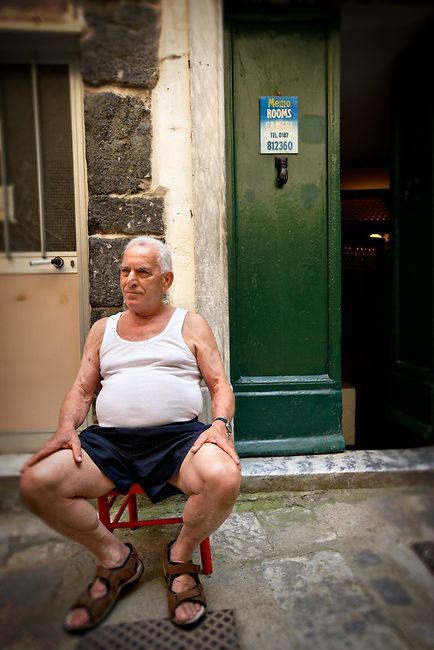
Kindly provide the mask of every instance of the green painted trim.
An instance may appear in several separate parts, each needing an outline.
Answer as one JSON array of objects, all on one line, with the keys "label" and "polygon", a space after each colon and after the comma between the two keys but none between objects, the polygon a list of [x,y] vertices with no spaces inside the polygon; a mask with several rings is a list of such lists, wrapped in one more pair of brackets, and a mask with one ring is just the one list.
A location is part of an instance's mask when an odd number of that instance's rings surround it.
[{"label": "green painted trim", "polygon": [[274,439],[247,441],[236,441],[236,450],[240,457],[285,456],[313,454],[344,452],[345,448],[341,433],[326,432],[325,434],[314,436],[294,438],[284,440],[278,439]]},{"label": "green painted trim", "polygon": [[[224,73],[225,107],[225,147],[226,169],[226,197],[227,231],[228,279],[230,355],[231,360],[238,357],[236,338],[233,334],[235,314],[233,307],[235,303],[237,274],[236,269],[235,224],[234,214],[235,194],[235,162],[233,96],[233,64],[232,27],[225,22],[224,29]],[[230,363],[231,373],[233,367]]]},{"label": "green painted trim", "polygon": [[399,425],[425,438],[432,437],[433,433],[434,384],[430,376],[423,377],[410,374],[405,374],[399,370],[390,374],[389,402],[386,409],[386,417],[394,423]]},{"label": "green painted trim", "polygon": [[342,384],[333,380],[327,375],[313,375],[295,376],[279,376],[239,377],[233,384],[234,390],[239,392],[262,391],[278,390],[280,391],[289,390],[293,392],[299,390],[317,389],[323,387],[339,389]]},{"label": "green painted trim", "polygon": [[328,120],[328,226],[329,244],[328,248],[329,278],[329,374],[332,379],[341,381],[341,214],[340,177],[340,62],[339,36],[337,24],[331,24],[328,31],[328,44],[327,60],[328,80],[327,88]]},{"label": "green painted trim", "polygon": [[254,384],[268,384],[272,385],[277,384],[303,384],[308,383],[319,384],[317,383],[327,384],[333,383],[333,380],[327,375],[291,375],[259,376],[255,376],[239,377],[238,382],[237,383],[241,385]]},{"label": "green painted trim", "polygon": [[[316,437],[322,440],[322,452],[343,449],[345,445],[341,432],[341,391],[323,388],[314,390],[253,392],[245,393],[235,392],[237,407],[234,423],[235,440],[242,451],[246,444],[253,449],[256,445],[262,449],[267,440],[272,442],[272,448],[281,450],[302,449],[304,453],[310,453],[313,449],[303,441]],[[237,425],[239,418],[243,423],[242,433]],[[331,446],[327,448],[327,441],[330,435]],[[339,437],[340,443],[335,442]]]},{"label": "green painted trim", "polygon": [[433,427],[411,416],[396,408],[387,405],[386,410],[386,416],[393,422],[415,433],[423,438],[428,439],[432,438],[433,434]]},{"label": "green painted trim", "polygon": [[395,363],[392,372],[398,373],[402,373],[403,376],[415,377],[416,379],[420,379],[431,380],[431,372],[430,368],[426,367],[416,366],[416,365],[401,361],[397,360]]}]

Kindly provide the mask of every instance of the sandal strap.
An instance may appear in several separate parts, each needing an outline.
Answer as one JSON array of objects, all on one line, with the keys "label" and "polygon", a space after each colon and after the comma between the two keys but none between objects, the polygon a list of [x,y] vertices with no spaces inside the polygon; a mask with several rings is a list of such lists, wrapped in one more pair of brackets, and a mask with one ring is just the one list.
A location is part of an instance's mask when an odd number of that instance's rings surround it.
[{"label": "sandal strap", "polygon": [[171,548],[174,542],[175,541],[171,541],[166,547],[164,556],[163,561],[163,567],[165,576],[168,580],[175,577],[179,575],[185,574],[196,575],[197,581],[199,580],[197,575],[203,573],[201,566],[193,563],[192,561],[180,563],[170,561],[170,556]]},{"label": "sandal strap", "polygon": [[177,563],[171,563],[166,565],[165,568],[166,577],[170,577],[185,574],[197,575],[202,573],[201,565],[197,565],[190,561],[191,562]]},{"label": "sandal strap", "polygon": [[[130,553],[123,565],[119,567],[109,568],[98,566],[94,578],[83,592],[79,596],[75,603],[70,607],[69,611],[81,608],[87,609],[90,623],[96,621],[104,616],[107,610],[117,598],[123,586],[134,578],[138,570],[138,563],[141,563],[136,550],[130,543],[125,544],[130,548]],[[101,597],[93,597],[90,592],[92,587],[99,578],[105,585],[107,590]]]},{"label": "sandal strap", "polygon": [[137,563],[139,560],[137,551],[130,543],[125,544],[130,548],[130,552],[124,563],[120,567],[109,568],[98,566],[96,572],[94,580],[92,584],[98,579],[100,579],[105,582],[110,590],[116,590],[135,575],[137,568]]},{"label": "sandal strap", "polygon": [[177,605],[181,604],[186,601],[193,602],[199,602],[205,606],[206,602],[204,591],[202,586],[200,583],[194,587],[184,591],[180,592],[174,592],[171,590],[168,592]]},{"label": "sandal strap", "polygon": [[89,617],[89,623],[92,623],[104,615],[107,608],[113,600],[113,596],[111,592],[108,592],[99,598],[94,598],[85,590],[78,598],[69,611],[72,611],[76,609],[86,609]]},{"label": "sandal strap", "polygon": [[[173,541],[166,548],[163,563],[164,574],[167,582],[167,593],[169,612],[173,621],[176,608],[184,602],[198,603],[206,608],[206,599],[203,587],[199,579],[198,574],[203,573],[201,567],[192,562],[176,563],[170,561],[170,551]],[[171,588],[174,580],[177,576],[188,574],[195,578],[196,585],[189,589],[176,593]]]}]

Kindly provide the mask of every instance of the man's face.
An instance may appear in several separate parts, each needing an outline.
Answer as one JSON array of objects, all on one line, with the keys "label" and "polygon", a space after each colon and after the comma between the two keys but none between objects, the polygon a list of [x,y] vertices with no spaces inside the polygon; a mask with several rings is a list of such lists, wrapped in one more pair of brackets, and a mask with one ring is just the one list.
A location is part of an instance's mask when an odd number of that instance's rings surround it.
[{"label": "man's face", "polygon": [[128,309],[146,315],[152,315],[161,307],[163,296],[172,284],[173,278],[173,272],[162,274],[160,269],[157,252],[153,246],[146,246],[138,245],[132,247],[125,252],[121,265],[120,282],[124,302]]}]

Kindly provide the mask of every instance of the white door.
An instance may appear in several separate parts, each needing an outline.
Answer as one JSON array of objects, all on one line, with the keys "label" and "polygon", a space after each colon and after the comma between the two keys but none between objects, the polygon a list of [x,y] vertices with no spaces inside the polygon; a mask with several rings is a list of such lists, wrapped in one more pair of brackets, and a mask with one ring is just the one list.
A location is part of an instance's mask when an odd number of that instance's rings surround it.
[{"label": "white door", "polygon": [[80,212],[83,208],[76,181],[78,164],[75,125],[74,72],[69,62],[4,62],[0,64],[1,167],[0,220],[0,452],[36,451],[55,429],[60,405],[77,372],[83,331],[83,315],[80,306],[83,300],[80,272],[84,264],[80,256]]}]

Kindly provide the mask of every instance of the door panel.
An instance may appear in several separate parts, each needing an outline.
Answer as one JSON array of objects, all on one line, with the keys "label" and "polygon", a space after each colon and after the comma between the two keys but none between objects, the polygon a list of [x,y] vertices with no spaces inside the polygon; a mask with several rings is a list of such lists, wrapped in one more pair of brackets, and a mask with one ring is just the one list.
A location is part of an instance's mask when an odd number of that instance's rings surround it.
[{"label": "door panel", "polygon": [[[228,19],[227,45],[228,155],[231,194],[228,198],[229,216],[231,350],[231,373],[237,404],[235,424],[237,447],[241,455],[317,452],[342,449],[339,361],[339,319],[338,217],[336,153],[338,144],[332,118],[336,119],[336,49],[328,23],[284,20],[274,22]],[[282,188],[276,184],[275,155],[259,154],[259,97],[271,95],[297,96],[299,108],[299,154],[288,154],[288,182]]]},{"label": "door panel", "polygon": [[21,275],[0,275],[0,292],[2,303],[2,314],[0,320],[0,381],[2,388],[0,396],[1,430],[12,431],[34,430],[39,431],[53,431],[56,427],[60,405],[76,374],[80,358],[79,339],[79,315],[77,274],[56,274]]},{"label": "door panel", "polygon": [[[427,81],[431,74],[430,68],[433,57],[434,28],[430,24],[407,49],[396,66],[393,90],[395,157],[395,167],[393,177],[394,213],[394,332],[392,356],[392,367],[386,413],[396,433],[412,434],[413,441],[433,437],[434,421],[434,338],[433,334],[434,298],[433,288],[434,268],[433,256],[434,186],[434,94],[433,85]],[[417,107],[417,118],[409,119],[408,107],[410,105]],[[405,79],[405,99],[409,103],[403,104],[403,79]]]},{"label": "door panel", "polygon": [[[73,172],[77,170],[77,137],[73,146],[72,115],[78,123],[75,105],[71,97],[72,73],[70,64],[39,60],[15,61],[14,53],[1,55],[12,59],[0,62],[0,160],[1,166],[0,221],[0,297],[2,307],[0,317],[0,452],[36,451],[56,428],[62,399],[75,378],[79,365],[81,340],[79,299],[81,290],[77,253],[76,232],[76,195]],[[51,263],[55,257],[64,263],[58,267]]]},{"label": "door panel", "polygon": [[[284,29],[256,27],[240,33],[234,44],[234,78],[239,80],[234,89],[235,166],[237,170],[237,191],[234,206],[237,217],[236,239],[241,244],[237,247],[235,277],[239,291],[236,304],[237,334],[240,376],[262,376],[312,374],[327,373],[327,331],[318,332],[316,325],[327,317],[327,252],[322,244],[326,236],[327,224],[324,219],[326,196],[326,165],[325,92],[317,93],[316,88],[325,85],[324,39],[303,29],[289,34]],[[274,155],[258,155],[258,97],[262,94],[272,94],[296,75],[300,80],[290,82],[291,95],[300,95],[301,143],[305,142],[303,134],[305,118],[317,119],[321,126],[317,144],[302,146],[300,154],[288,155],[289,181],[281,190],[275,187]],[[282,42],[282,47],[291,53],[283,81],[280,52],[273,49],[266,57],[271,42]],[[307,74],[312,82],[305,89],[302,80]],[[254,68],[249,76],[244,72],[249,65]],[[318,60],[318,65],[311,66],[313,57]]]}]

